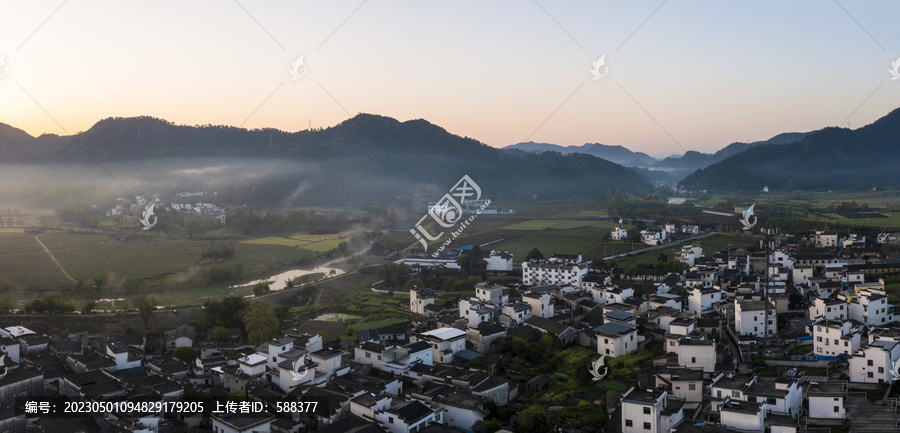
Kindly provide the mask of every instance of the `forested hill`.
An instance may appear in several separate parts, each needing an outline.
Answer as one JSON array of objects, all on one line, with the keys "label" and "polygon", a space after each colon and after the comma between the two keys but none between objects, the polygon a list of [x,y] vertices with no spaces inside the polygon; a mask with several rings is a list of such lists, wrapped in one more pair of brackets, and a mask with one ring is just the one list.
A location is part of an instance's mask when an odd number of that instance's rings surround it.
[{"label": "forested hill", "polygon": [[799,142],[791,144],[763,144],[734,155],[686,177],[681,184],[690,189],[706,189],[712,191],[758,191],[767,186],[772,190],[852,190],[900,187],[900,173],[897,169],[900,164],[900,108],[870,124],[855,130],[832,127],[809,133]]},{"label": "forested hill", "polygon": [[[648,183],[637,173],[620,165],[588,155],[576,154],[508,152],[485,145],[473,139],[452,134],[440,127],[421,119],[402,122],[383,116],[361,114],[332,127],[291,133],[273,129],[250,130],[226,126],[186,126],[151,117],[113,118],[102,120],[86,131],[70,136],[45,135],[34,137],[8,125],[0,125],[0,160],[7,163],[46,165],[99,164],[107,168],[138,166],[140,170],[165,171],[178,164],[186,168],[214,155],[205,165],[233,164],[227,186],[203,184],[200,172],[185,187],[217,188],[236,202],[251,204],[276,204],[302,191],[303,203],[322,203],[373,202],[404,195],[417,194],[439,198],[465,174],[473,178],[490,197],[539,197],[603,196],[607,189],[636,192],[650,190]],[[241,168],[242,163],[251,163],[258,178],[249,183],[239,178],[250,168]],[[266,166],[267,161],[278,161],[281,166]]]}]

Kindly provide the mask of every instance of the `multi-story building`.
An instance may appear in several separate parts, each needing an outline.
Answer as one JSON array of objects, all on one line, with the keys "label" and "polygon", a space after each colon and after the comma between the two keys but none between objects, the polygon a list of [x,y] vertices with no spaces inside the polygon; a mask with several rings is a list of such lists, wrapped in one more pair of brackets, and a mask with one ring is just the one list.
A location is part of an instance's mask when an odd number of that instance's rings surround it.
[{"label": "multi-story building", "polygon": [[568,284],[581,289],[582,278],[587,274],[589,269],[587,264],[562,261],[542,260],[532,260],[522,263],[523,275],[523,283],[527,285],[542,285],[553,284],[564,285]]},{"label": "multi-story building", "polygon": [[467,326],[471,328],[477,327],[479,324],[493,321],[496,314],[497,308],[493,305],[475,298],[464,298],[459,300],[458,305],[459,316],[467,320]]},{"label": "multi-story building", "polygon": [[505,251],[500,251],[492,250],[489,256],[485,259],[487,263],[486,270],[489,271],[513,271],[513,255]]},{"label": "multi-story building", "polygon": [[740,335],[750,335],[764,338],[767,334],[770,337],[777,335],[777,324],[775,307],[767,301],[751,301],[735,299],[735,331]]},{"label": "multi-story building", "polygon": [[431,289],[414,287],[415,288],[410,289],[410,311],[417,314],[425,315],[425,308],[427,305],[434,304],[437,292]]},{"label": "multi-story building", "polygon": [[880,326],[894,321],[893,306],[887,302],[887,297],[884,291],[872,289],[859,290],[857,302],[850,303],[849,318],[869,325],[875,325]]},{"label": "multi-story building", "polygon": [[541,293],[533,292],[523,294],[522,301],[531,307],[531,314],[538,317],[546,318],[553,317],[555,314],[554,304],[552,303],[553,297],[550,293],[546,292]]},{"label": "multi-story building", "polygon": [[597,349],[598,353],[612,357],[616,357],[625,355],[637,349],[638,345],[637,326],[630,324],[609,322],[595,328],[594,330],[597,336]]},{"label": "multi-story building", "polygon": [[670,428],[682,421],[684,416],[683,410],[684,400],[669,396],[667,391],[658,392],[651,390],[640,390],[633,387],[622,396],[622,433],[663,433],[668,432]]},{"label": "multi-story building", "polygon": [[694,287],[688,298],[688,310],[698,317],[704,314],[711,313],[714,309],[714,305],[723,300],[723,293],[721,290],[709,288]]},{"label": "multi-story building", "polygon": [[623,240],[627,239],[628,233],[625,227],[618,226],[613,229],[610,235],[611,239],[616,241]]},{"label": "multi-story building", "polygon": [[814,340],[814,353],[818,355],[831,356],[836,356],[842,354],[850,355],[854,353],[859,349],[861,333],[859,328],[848,321],[820,319],[812,325]]},{"label": "multi-story building", "polygon": [[447,363],[452,363],[454,359],[455,354],[465,349],[466,341],[466,332],[455,328],[439,328],[418,334],[417,341],[426,341],[432,345],[434,362]]},{"label": "multi-story building", "polygon": [[818,318],[823,318],[827,320],[845,320],[849,319],[849,306],[847,302],[841,299],[831,299],[815,298],[810,305],[809,310],[809,318],[814,321]]},{"label": "multi-story building", "polygon": [[476,285],[476,297],[483,302],[491,304],[496,307],[500,307],[508,303],[509,303],[509,289],[499,285],[492,285],[484,282]]},{"label": "multi-story building", "polygon": [[877,337],[877,338],[857,351],[850,359],[850,382],[875,383],[891,382],[893,378],[891,370],[894,362],[900,359],[900,343],[893,338],[887,337]]}]

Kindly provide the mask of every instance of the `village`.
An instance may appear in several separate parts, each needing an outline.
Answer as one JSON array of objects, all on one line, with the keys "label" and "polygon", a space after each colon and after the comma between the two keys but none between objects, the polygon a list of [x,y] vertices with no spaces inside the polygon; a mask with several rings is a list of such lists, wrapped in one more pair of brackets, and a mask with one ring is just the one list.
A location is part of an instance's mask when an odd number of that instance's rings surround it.
[{"label": "village", "polygon": [[[609,390],[587,410],[607,414],[604,432],[801,432],[816,428],[891,431],[900,421],[895,398],[888,398],[893,381],[900,378],[900,333],[895,306],[888,302],[884,277],[900,273],[900,266],[884,260],[883,246],[897,240],[892,233],[880,233],[876,239],[818,231],[800,236],[802,246],[759,237],[769,248],[752,252],[737,247],[713,252],[685,242],[668,266],[649,269],[621,268],[609,257],[587,261],[579,255],[558,254],[516,262],[506,250],[485,252],[482,265],[488,278],[454,303],[440,302],[442,291],[416,285],[409,288],[408,310],[418,318],[407,325],[367,329],[334,347],[313,331],[293,326],[261,344],[245,345],[241,328],[198,329],[189,323],[167,331],[160,342],[149,341],[146,335],[109,335],[106,340],[48,333],[7,322],[0,331],[0,348],[6,374],[0,380],[1,430],[26,432],[36,425],[48,431],[104,431],[164,432],[173,431],[256,432],[455,432],[540,431],[553,427],[546,417],[502,416],[503,410],[547,389],[561,378],[545,374],[523,376],[513,369],[531,364],[522,359],[552,359],[553,352],[576,350],[594,354],[574,372],[578,384],[623,385],[619,392]],[[242,417],[212,413],[121,412],[74,419],[27,417],[13,411],[18,396],[62,396],[89,401],[168,400],[188,399],[211,394],[271,402],[272,398],[322,402],[316,412],[262,413]],[[426,258],[411,249],[409,256],[384,266],[405,266],[411,276],[433,272],[460,272],[460,260]],[[698,227],[667,225],[640,233],[648,248],[665,241],[667,235],[698,236]],[[609,238],[627,238],[625,227],[615,227]],[[476,255],[471,246],[455,250],[460,255]]]}]

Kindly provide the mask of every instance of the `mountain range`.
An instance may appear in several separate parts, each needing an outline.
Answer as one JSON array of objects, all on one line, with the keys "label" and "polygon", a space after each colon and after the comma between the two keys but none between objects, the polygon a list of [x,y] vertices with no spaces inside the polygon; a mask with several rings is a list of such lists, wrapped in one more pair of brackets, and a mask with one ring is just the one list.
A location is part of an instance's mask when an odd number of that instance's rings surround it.
[{"label": "mountain range", "polygon": [[[831,127],[807,133],[785,133],[757,143],[733,143],[712,154],[692,152],[659,160],[627,148],[596,143],[565,147],[544,143],[521,143],[499,150],[471,138],[458,136],[422,119],[403,121],[373,114],[360,114],[332,127],[295,132],[208,125],[184,126],[153,117],[111,118],[101,120],[85,132],[64,136],[46,134],[36,137],[9,125],[0,124],[0,194],[18,190],[25,196],[53,195],[54,200],[74,196],[72,184],[96,189],[81,175],[92,171],[93,182],[115,180],[115,188],[164,200],[176,191],[214,188],[227,203],[269,206],[330,205],[352,203],[380,203],[410,196],[438,200],[465,174],[480,185],[485,198],[529,199],[538,198],[603,197],[607,190],[637,193],[652,192],[650,182],[664,175],[677,182],[681,173],[688,173],[680,183],[690,189],[720,191],[800,190],[839,190],[900,187],[896,166],[900,165],[900,108],[869,125],[855,130]],[[43,189],[27,189],[37,184]]]},{"label": "mountain range", "polygon": [[[14,127],[0,124],[0,162],[13,166],[69,167],[67,177],[58,181],[63,185],[76,182],[70,167],[107,175],[134,195],[167,198],[173,190],[216,189],[221,199],[234,204],[281,206],[382,202],[413,195],[437,201],[464,175],[469,175],[481,188],[484,198],[531,198],[602,197],[608,189],[628,192],[651,191],[649,183],[635,171],[609,161],[585,154],[529,153],[507,152],[452,133],[421,119],[402,122],[382,116],[361,113],[333,127],[295,132],[266,129],[251,130],[227,126],[186,126],[151,117],[111,118],[100,121],[86,131],[67,136],[46,134],[36,138]],[[34,181],[46,183],[45,176]]]},{"label": "mountain range", "polygon": [[900,188],[900,175],[897,170],[900,160],[900,108],[870,124],[854,130],[836,127],[829,127],[808,133],[798,142],[783,144],[765,143],[728,157],[693,173],[682,180],[681,184],[690,189],[705,189],[713,191],[759,191],[766,187],[771,191],[818,190],[867,190],[873,188]]},{"label": "mountain range", "polygon": [[[632,151],[622,146],[616,145],[606,145],[598,143],[589,143],[579,146],[563,146],[546,143],[524,142],[504,147],[505,150],[516,150],[537,153],[541,153],[549,151],[563,154],[582,153],[591,155],[630,167],[646,168],[650,171],[665,172],[668,176],[658,177],[654,180],[666,179],[676,181],[681,179],[700,168],[704,168],[750,148],[763,144],[783,144],[796,142],[802,139],[805,133],[790,132],[777,135],[767,140],[749,143],[739,142],[731,143],[713,154],[694,151],[688,151],[681,155],[675,155],[659,160],[645,153]],[[651,177],[652,173],[641,171]]]}]

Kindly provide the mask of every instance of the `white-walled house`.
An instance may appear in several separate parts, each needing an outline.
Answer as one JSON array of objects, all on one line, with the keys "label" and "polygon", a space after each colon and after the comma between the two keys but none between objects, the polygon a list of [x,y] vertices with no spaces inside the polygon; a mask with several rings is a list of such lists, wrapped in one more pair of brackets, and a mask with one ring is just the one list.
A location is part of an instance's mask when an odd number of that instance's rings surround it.
[{"label": "white-walled house", "polygon": [[483,302],[475,298],[464,299],[464,298],[459,300],[458,305],[459,316],[467,320],[467,326],[472,328],[476,327],[481,323],[485,323],[493,321],[496,315],[496,308],[491,304]]},{"label": "white-walled house", "polygon": [[315,365],[317,376],[322,376],[326,381],[330,381],[332,377],[346,373],[344,366],[342,364],[342,358],[345,352],[329,348],[310,353],[310,362]]},{"label": "white-walled house", "polygon": [[[777,335],[777,324],[775,307],[767,301],[748,301],[735,299],[735,330],[738,335],[750,335],[758,337],[765,337],[767,332],[770,337]],[[766,318],[766,309],[769,311]]]},{"label": "white-walled house", "polygon": [[827,320],[845,320],[849,319],[849,304],[845,301],[841,299],[831,299],[815,298],[809,307],[809,316],[810,320],[815,320],[818,318],[823,318]]},{"label": "white-walled house", "polygon": [[211,417],[212,427],[212,432],[223,433],[267,433],[271,432],[271,424],[275,421],[276,417],[267,413],[263,413],[253,417],[228,415],[228,414],[213,413]]},{"label": "white-walled house", "polygon": [[280,362],[287,359],[283,356],[294,349],[294,339],[290,337],[281,337],[263,343],[255,348],[257,354],[267,359],[267,367],[270,369],[275,369]]},{"label": "white-walled house", "polygon": [[876,339],[856,352],[850,359],[850,382],[875,383],[890,382],[892,379],[891,368],[894,362],[900,359],[900,344],[892,338],[884,337],[877,337]]},{"label": "white-walled house", "polygon": [[688,310],[699,317],[703,315],[714,311],[714,305],[723,300],[723,293],[721,290],[709,288],[694,287],[690,293],[688,299]]},{"label": "white-walled house", "polygon": [[814,338],[813,342],[814,346],[814,353],[817,355],[830,356],[836,356],[840,354],[846,354],[851,355],[859,349],[861,334],[859,327],[853,325],[851,321],[829,320],[821,319],[812,325]]},{"label": "white-walled house", "polygon": [[590,289],[594,302],[600,304],[623,303],[625,299],[630,298],[634,296],[634,288],[620,288],[614,285],[607,285]]},{"label": "white-walled house", "polygon": [[791,416],[793,418],[797,418],[800,412],[803,400],[802,395],[802,388],[796,380],[788,379],[778,379],[762,378],[756,377],[756,380],[748,386],[744,392],[746,396],[746,400],[750,402],[762,402],[766,403],[766,411],[778,414]]},{"label": "white-walled house", "polygon": [[492,250],[487,258],[485,259],[487,263],[486,270],[489,271],[513,271],[513,255],[506,251],[500,251]]},{"label": "white-walled house", "polygon": [[767,378],[761,379],[757,375],[749,379],[742,377],[730,377],[721,374],[710,386],[710,396],[718,400],[712,400],[712,410],[718,410],[725,400],[739,401],[753,403],[762,403],[766,405],[765,411],[797,418],[800,412],[803,390],[797,381],[789,379],[775,379]]},{"label": "white-walled house", "polygon": [[414,287],[415,288],[410,289],[410,311],[420,315],[425,315],[425,308],[427,305],[434,304],[437,292],[431,289]]},{"label": "white-walled house", "polygon": [[812,419],[845,419],[846,415],[845,404],[848,393],[848,384],[844,381],[829,381],[827,382],[810,382],[808,392],[807,390],[809,411],[808,417]]},{"label": "white-walled house", "polygon": [[509,318],[510,322],[520,325],[526,320],[532,316],[532,307],[530,304],[522,302],[514,302],[516,303],[507,304],[502,307],[501,311],[503,315]]},{"label": "white-walled house", "polygon": [[662,229],[655,228],[653,229],[648,229],[640,231],[642,243],[646,245],[653,246],[661,244],[666,242],[667,236],[667,232]]},{"label": "white-walled house", "polygon": [[611,239],[616,241],[623,240],[627,239],[628,233],[626,227],[616,226],[612,231],[610,235]]},{"label": "white-walled house", "polygon": [[741,432],[763,432],[764,428],[766,409],[766,402],[757,403],[731,399],[727,399],[720,408],[720,419],[723,426],[729,427]]},{"label": "white-walled house", "polygon": [[417,341],[425,341],[432,345],[434,362],[445,363],[452,363],[455,354],[466,348],[466,332],[455,328],[440,328],[433,330],[427,331],[417,335]]},{"label": "white-walled house", "polygon": [[433,408],[418,400],[407,400],[399,403],[388,409],[380,411],[374,411],[374,418],[392,433],[408,433],[417,432],[426,427],[432,424],[439,424],[443,423],[443,410]]},{"label": "white-walled house", "polygon": [[522,263],[523,277],[523,283],[527,285],[545,285],[554,284],[563,285],[568,284],[581,289],[582,278],[588,273],[589,267],[584,263],[576,263],[564,261],[540,260],[533,260]]},{"label": "white-walled house", "polygon": [[476,298],[483,302],[490,304],[498,308],[510,302],[508,293],[509,289],[499,285],[492,285],[485,282],[476,285]]},{"label": "white-walled house", "polygon": [[813,276],[813,267],[808,265],[795,265],[792,269],[792,281],[795,286],[802,284],[808,284],[808,279]]},{"label": "white-walled house", "polygon": [[314,384],[318,378],[321,384],[328,380],[324,377],[317,378],[316,371],[319,366],[303,357],[295,361],[289,360],[284,360],[278,364],[278,368],[272,372],[278,375],[276,383],[283,392],[289,393],[298,386]]},{"label": "white-walled house", "polygon": [[850,319],[855,320],[870,325],[882,326],[895,321],[894,316],[892,311],[893,305],[888,303],[886,294],[883,290],[869,289],[863,289],[858,291],[858,296],[857,301],[850,304]]},{"label": "white-walled house", "polygon": [[614,357],[625,355],[637,349],[638,346],[637,325],[609,322],[594,328],[597,338],[597,350],[599,354]]},{"label": "white-walled house", "polygon": [[685,401],[674,397],[670,397],[666,391],[658,392],[651,390],[641,390],[633,387],[622,395],[621,406],[622,433],[664,433],[684,419],[683,405]]},{"label": "white-walled house", "polygon": [[700,370],[688,368],[656,368],[655,373],[656,383],[657,389],[666,388],[671,395],[680,398],[684,399],[686,403],[701,403],[703,400],[703,394],[705,390],[703,383],[704,374]]},{"label": "white-walled house", "polygon": [[[678,355],[678,364],[683,367],[688,368],[699,369],[706,373],[710,373],[715,371],[715,367],[717,354],[717,346],[714,340],[706,340],[689,337],[682,337],[677,340],[675,351]],[[667,351],[672,352],[671,347],[667,347]]]},{"label": "white-walled house", "polygon": [[552,304],[553,297],[549,292],[540,293],[532,292],[524,295],[523,294],[522,301],[528,304],[531,308],[531,314],[536,317],[549,318],[555,316],[555,310],[553,302]]},{"label": "white-walled house", "polygon": [[682,247],[682,248],[678,259],[683,262],[691,266],[694,266],[696,258],[703,257],[702,247],[690,245],[686,245]]}]

